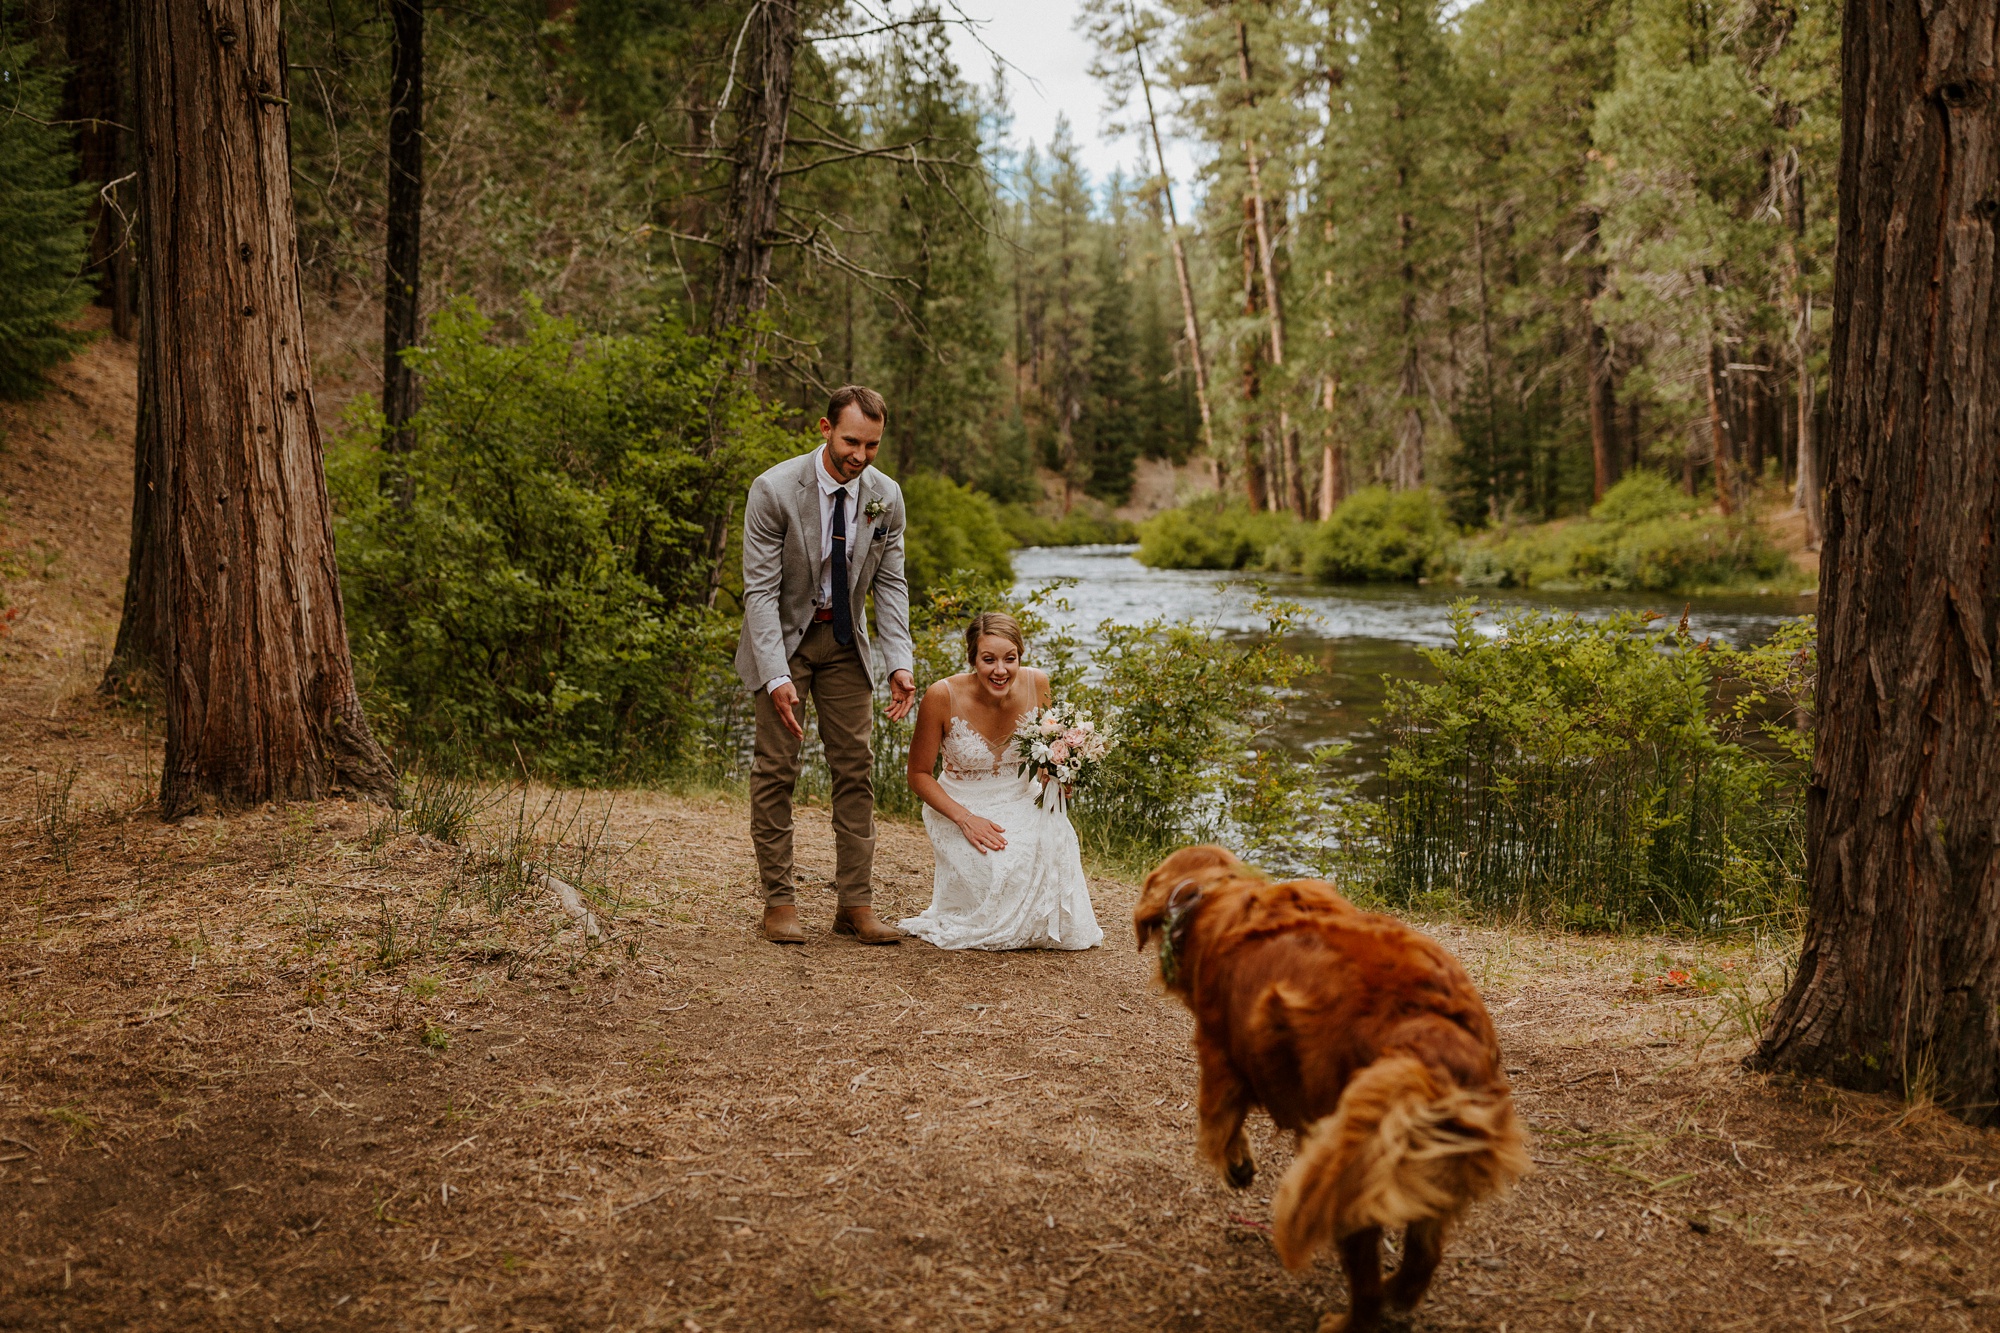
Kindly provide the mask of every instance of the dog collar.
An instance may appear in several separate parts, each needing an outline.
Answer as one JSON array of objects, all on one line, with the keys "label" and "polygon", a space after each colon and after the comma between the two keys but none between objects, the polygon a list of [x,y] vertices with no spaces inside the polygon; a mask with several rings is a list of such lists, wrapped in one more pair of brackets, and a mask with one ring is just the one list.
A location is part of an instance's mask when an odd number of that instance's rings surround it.
[{"label": "dog collar", "polygon": [[[1188,878],[1177,885],[1170,895],[1159,945],[1159,964],[1162,981],[1169,986],[1176,984],[1180,974],[1180,935],[1186,924],[1187,919],[1201,900],[1201,895],[1193,880]],[[1182,893],[1193,888],[1193,893],[1182,902]]]}]

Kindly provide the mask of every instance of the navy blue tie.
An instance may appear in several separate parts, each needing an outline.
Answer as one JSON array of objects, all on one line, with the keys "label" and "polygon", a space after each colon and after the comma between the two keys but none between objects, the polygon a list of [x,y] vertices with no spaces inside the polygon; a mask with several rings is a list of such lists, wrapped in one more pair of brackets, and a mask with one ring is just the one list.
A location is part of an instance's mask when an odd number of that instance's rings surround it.
[{"label": "navy blue tie", "polygon": [[845,510],[846,493],[843,487],[833,492],[833,507],[831,523],[832,544],[831,548],[833,633],[837,644],[848,646],[853,643],[853,628],[848,584],[847,529]]}]

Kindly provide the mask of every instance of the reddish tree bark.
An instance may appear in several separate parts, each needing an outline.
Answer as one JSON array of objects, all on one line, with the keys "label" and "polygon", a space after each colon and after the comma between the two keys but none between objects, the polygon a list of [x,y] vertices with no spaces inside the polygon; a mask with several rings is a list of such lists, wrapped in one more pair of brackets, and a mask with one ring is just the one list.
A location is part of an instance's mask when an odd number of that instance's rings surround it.
[{"label": "reddish tree bark", "polygon": [[1607,270],[1599,260],[1599,216],[1593,211],[1586,216],[1586,251],[1594,256],[1586,271],[1585,315],[1588,411],[1593,463],[1593,501],[1601,500],[1607,490],[1619,480],[1621,457],[1616,436],[1616,408],[1611,359],[1611,348],[1604,328],[1595,316],[1595,301],[1602,295]]},{"label": "reddish tree bark", "polygon": [[73,0],[66,13],[65,49],[72,70],[66,91],[66,116],[77,122],[76,142],[79,178],[101,189],[90,205],[90,266],[100,289],[97,303],[111,310],[113,335],[128,340],[134,335],[133,266],[123,218],[102,199],[102,190],[130,172],[126,125],[131,114],[127,98],[126,0]]},{"label": "reddish tree bark", "polygon": [[104,695],[152,695],[161,683],[166,651],[167,624],[166,593],[165,448],[151,404],[148,341],[152,335],[152,322],[142,319],[139,330],[139,409],[135,435],[134,482],[127,575],[116,642],[99,689]]},{"label": "reddish tree bark", "polygon": [[1821,1075],[1851,1087],[1930,1093],[1976,1122],[2000,1123],[2000,681],[2000,449],[2000,290],[1995,271],[1996,223],[2000,223],[2000,104],[1995,88],[2000,15],[1991,0],[1851,0],[1843,22],[1843,128],[1828,425],[1828,488],[1821,588],[1820,727],[1809,796],[1811,906],[1799,969],[1754,1058],[1759,1065]]},{"label": "reddish tree bark", "polygon": [[160,807],[168,819],[202,806],[319,798],[342,788],[385,801],[395,795],[394,772],[363,717],[353,682],[303,327],[288,154],[285,65],[277,0],[150,0],[135,7],[135,70],[139,106],[145,311],[151,334],[142,341],[144,404],[163,443],[167,730]]}]

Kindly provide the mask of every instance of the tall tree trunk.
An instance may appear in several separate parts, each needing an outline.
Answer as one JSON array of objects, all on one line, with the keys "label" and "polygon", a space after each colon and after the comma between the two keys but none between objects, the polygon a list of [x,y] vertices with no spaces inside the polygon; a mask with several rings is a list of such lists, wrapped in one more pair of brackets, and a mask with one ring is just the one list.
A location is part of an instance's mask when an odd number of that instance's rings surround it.
[{"label": "tall tree trunk", "polygon": [[1789,156],[1788,188],[1784,191],[1787,232],[1785,254],[1788,280],[1795,306],[1791,352],[1796,376],[1795,467],[1794,506],[1804,514],[1808,549],[1818,550],[1822,542],[1821,483],[1816,444],[1813,379],[1810,368],[1812,296],[1805,283],[1803,262],[1797,249],[1807,227],[1803,174],[1798,168],[1794,155]]},{"label": "tall tree trunk", "polygon": [[167,733],[161,792],[162,814],[171,819],[203,805],[320,798],[342,788],[385,801],[395,797],[394,770],[369,730],[354,688],[303,325],[284,95],[285,61],[277,0],[153,0],[135,7],[135,69],[141,116],[141,215],[145,248],[145,405],[164,444]]},{"label": "tall tree trunk", "polygon": [[120,620],[113,652],[99,687],[101,693],[136,697],[154,694],[163,683],[167,632],[166,583],[166,449],[153,403],[150,368],[157,358],[149,344],[154,334],[153,320],[142,318],[139,324],[139,372],[137,425],[135,433],[133,497],[127,572]]},{"label": "tall tree trunk", "polygon": [[104,189],[127,174],[129,156],[124,125],[132,114],[127,94],[129,59],[126,0],[74,0],[67,6],[65,45],[71,72],[65,96],[66,116],[77,123],[78,178],[99,190],[89,205],[88,224],[91,230],[89,262],[99,288],[97,304],[110,308],[114,336],[129,341],[135,332],[132,250],[123,217],[103,199]]},{"label": "tall tree trunk", "polygon": [[1592,450],[1594,501],[1602,499],[1607,489],[1618,481],[1618,449],[1615,434],[1615,399],[1609,342],[1602,324],[1595,318],[1595,302],[1603,292],[1606,270],[1600,259],[1598,216],[1594,210],[1586,215],[1585,251],[1592,257],[1586,268],[1586,295],[1583,309],[1587,330],[1585,349],[1588,375],[1588,411]]},{"label": "tall tree trunk", "polygon": [[1723,515],[1732,515],[1737,511],[1734,433],[1723,401],[1727,391],[1723,378],[1724,353],[1719,344],[1710,343],[1706,382],[1712,458],[1718,504]]},{"label": "tall tree trunk", "polygon": [[1328,518],[1345,497],[1346,485],[1343,453],[1337,445],[1335,419],[1337,387],[1334,375],[1329,371],[1322,379],[1323,410],[1327,423],[1323,440],[1317,518],[1323,521]]},{"label": "tall tree trunk", "polygon": [[[1262,512],[1268,505],[1261,422],[1264,409],[1260,399],[1262,385],[1261,366],[1265,345],[1262,340],[1240,339],[1242,354],[1240,386],[1243,469],[1246,497],[1253,511]],[[1247,194],[1242,201],[1243,220],[1239,232],[1239,250],[1242,263],[1242,313],[1247,324],[1255,319],[1259,311],[1260,291],[1257,278],[1252,199]]]},{"label": "tall tree trunk", "polygon": [[797,0],[759,0],[746,22],[744,42],[750,61],[744,80],[717,293],[711,313],[711,327],[718,330],[738,326],[764,309],[768,301],[773,234],[778,220],[781,177],[794,84],[794,60],[800,37]]},{"label": "tall tree trunk", "polygon": [[[417,344],[419,333],[421,227],[423,202],[424,38],[424,0],[389,0],[393,37],[389,124],[383,362],[383,408],[387,426],[385,445],[393,455],[407,454],[413,443],[408,425],[417,408],[417,387],[413,371],[400,354]],[[392,461],[392,482],[397,503],[406,509],[412,501],[410,477],[399,460]]]},{"label": "tall tree trunk", "polygon": [[1995,12],[1990,0],[1937,0],[1924,6],[1852,0],[1843,18],[1843,114],[1829,403],[1830,467],[1820,602],[1819,731],[1808,797],[1810,910],[1797,974],[1753,1057],[1759,1065],[1826,1077],[1847,1086],[1930,1094],[1975,1122],[2000,1125],[2000,680],[2000,547],[2000,289],[1994,231],[2000,188],[2000,99],[1995,96]]},{"label": "tall tree trunk", "polygon": [[1148,115],[1150,133],[1160,173],[1171,249],[1184,319],[1184,326],[1194,375],[1197,401],[1202,427],[1204,450],[1210,462],[1211,479],[1218,492],[1221,488],[1221,460],[1215,449],[1205,360],[1196,305],[1178,221],[1171,178],[1164,152],[1133,5],[1127,0],[1128,28],[1132,38],[1135,64]]},{"label": "tall tree trunk", "polygon": [[[1284,400],[1285,347],[1283,309],[1279,286],[1276,282],[1272,235],[1265,195],[1261,183],[1260,163],[1254,137],[1246,134],[1242,142],[1250,189],[1249,194],[1270,335],[1271,362],[1278,375],[1279,470],[1284,481],[1288,506],[1297,515],[1304,516],[1305,500],[1298,459],[1298,443]],[[1239,70],[1245,89],[1246,106],[1253,109],[1257,103],[1253,88],[1246,25],[1239,20],[1235,26],[1238,46]]]},{"label": "tall tree trunk", "polygon": [[1501,485],[1497,419],[1495,356],[1490,314],[1490,294],[1483,244],[1483,219],[1479,204],[1474,202],[1474,230],[1475,256],[1480,306],[1480,323],[1483,365],[1486,427],[1486,481],[1488,489],[1487,503],[1489,519],[1498,522]]},{"label": "tall tree trunk", "polygon": [[1803,332],[1797,337],[1795,356],[1798,364],[1796,416],[1796,462],[1795,505],[1805,516],[1808,549],[1819,550],[1823,545],[1822,483],[1814,408],[1813,380],[1807,359],[1812,305],[1810,292],[1800,292],[1797,322]]},{"label": "tall tree trunk", "polygon": [[1270,507],[1263,453],[1262,410],[1258,400],[1261,386],[1258,344],[1246,341],[1242,374],[1243,428],[1243,469],[1246,497],[1251,510],[1260,512]]}]

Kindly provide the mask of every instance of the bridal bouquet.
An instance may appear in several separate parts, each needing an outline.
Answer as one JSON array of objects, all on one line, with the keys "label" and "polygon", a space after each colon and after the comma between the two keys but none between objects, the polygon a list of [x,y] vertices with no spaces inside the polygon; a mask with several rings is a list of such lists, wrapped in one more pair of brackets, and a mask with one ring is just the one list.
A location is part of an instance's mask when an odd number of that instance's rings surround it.
[{"label": "bridal bouquet", "polygon": [[1045,802],[1053,784],[1058,810],[1067,792],[1087,784],[1115,743],[1107,728],[1101,727],[1086,710],[1059,701],[1038,713],[1026,713],[1015,731],[1015,752],[1020,772],[1041,775],[1048,780],[1035,802],[1039,806]]}]

